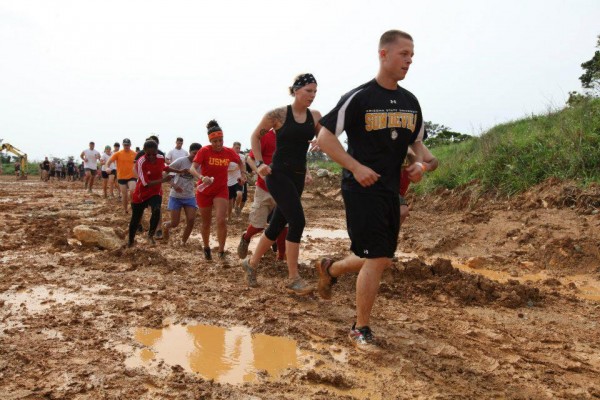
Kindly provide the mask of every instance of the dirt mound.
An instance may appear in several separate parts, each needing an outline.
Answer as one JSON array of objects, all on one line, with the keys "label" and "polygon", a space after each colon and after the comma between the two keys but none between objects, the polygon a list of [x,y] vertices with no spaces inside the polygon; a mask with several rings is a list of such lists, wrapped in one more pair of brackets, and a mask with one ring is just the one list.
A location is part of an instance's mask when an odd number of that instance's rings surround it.
[{"label": "dirt mound", "polygon": [[430,265],[418,259],[414,259],[408,262],[398,266],[393,271],[394,281],[382,284],[381,292],[386,294],[401,293],[406,293],[440,299],[453,298],[465,305],[485,306],[495,304],[505,307],[512,308],[537,306],[541,305],[543,297],[538,288],[524,285],[515,280],[510,280],[506,283],[500,283],[478,275],[472,275],[461,271],[453,267],[451,262],[446,259],[436,259],[434,263]]},{"label": "dirt mound", "polygon": [[135,268],[139,267],[158,266],[168,267],[169,263],[168,261],[158,249],[136,247],[130,248],[121,247],[121,248],[109,252],[110,257],[115,261],[123,263],[123,262],[128,263]]},{"label": "dirt mound", "polygon": [[584,238],[559,238],[550,240],[540,248],[535,250],[534,259],[546,269],[571,272],[576,271],[585,272],[600,272],[600,243]]},{"label": "dirt mound", "polygon": [[562,181],[557,178],[549,178],[549,179],[525,192],[516,198],[512,203],[516,207],[529,209],[536,208],[563,208],[567,207],[576,209],[580,213],[588,214],[597,213],[600,208],[600,185],[594,184],[586,188],[579,187],[574,182]]},{"label": "dirt mound", "polygon": [[409,201],[417,199],[427,201],[429,209],[438,211],[477,210],[481,209],[488,210],[506,206],[507,201],[512,208],[518,209],[555,208],[572,208],[583,214],[597,214],[600,210],[600,185],[593,184],[586,188],[582,188],[572,181],[562,181],[557,178],[550,178],[545,181],[516,196],[509,198],[493,191],[484,192],[478,180],[450,189],[441,188],[423,196],[415,196],[410,190],[407,197]]}]

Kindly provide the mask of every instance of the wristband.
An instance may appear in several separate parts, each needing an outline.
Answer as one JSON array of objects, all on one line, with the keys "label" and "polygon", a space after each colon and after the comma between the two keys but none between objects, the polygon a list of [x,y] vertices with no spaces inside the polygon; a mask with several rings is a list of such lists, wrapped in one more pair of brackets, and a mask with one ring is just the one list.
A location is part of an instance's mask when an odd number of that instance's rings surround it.
[{"label": "wristband", "polygon": [[264,161],[256,161],[256,163],[255,163],[257,170],[263,163],[264,165]]}]

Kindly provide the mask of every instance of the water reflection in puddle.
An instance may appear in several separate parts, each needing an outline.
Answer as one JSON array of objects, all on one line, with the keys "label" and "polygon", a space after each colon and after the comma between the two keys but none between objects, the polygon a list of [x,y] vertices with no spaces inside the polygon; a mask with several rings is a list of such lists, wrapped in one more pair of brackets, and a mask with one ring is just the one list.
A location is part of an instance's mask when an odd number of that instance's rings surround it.
[{"label": "water reflection in puddle", "polygon": [[204,325],[174,325],[161,329],[135,328],[133,332],[134,340],[147,347],[138,351],[125,362],[128,367],[149,366],[152,360],[161,359],[168,365],[179,365],[186,371],[200,374],[204,379],[212,379],[221,383],[238,384],[255,381],[258,374],[264,371],[270,376],[276,377],[285,369],[297,366],[298,353],[296,341],[283,337],[277,337],[260,334],[252,335],[251,330],[245,327],[226,328]]},{"label": "water reflection in puddle", "polygon": [[310,228],[304,230],[303,235],[307,237],[313,238],[326,239],[348,239],[348,234],[346,230],[340,230],[342,229],[334,230],[325,229],[317,228]]}]

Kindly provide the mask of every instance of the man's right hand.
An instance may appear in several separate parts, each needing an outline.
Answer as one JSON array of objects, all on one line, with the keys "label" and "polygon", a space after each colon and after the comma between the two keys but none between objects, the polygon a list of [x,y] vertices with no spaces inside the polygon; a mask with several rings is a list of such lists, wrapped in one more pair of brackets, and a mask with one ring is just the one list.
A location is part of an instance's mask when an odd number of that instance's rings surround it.
[{"label": "man's right hand", "polygon": [[257,170],[258,174],[262,176],[263,178],[272,173],[270,166],[266,164],[263,164],[259,166]]},{"label": "man's right hand", "polygon": [[361,164],[352,172],[355,179],[360,185],[364,187],[368,187],[376,183],[381,175],[378,174],[370,168]]}]

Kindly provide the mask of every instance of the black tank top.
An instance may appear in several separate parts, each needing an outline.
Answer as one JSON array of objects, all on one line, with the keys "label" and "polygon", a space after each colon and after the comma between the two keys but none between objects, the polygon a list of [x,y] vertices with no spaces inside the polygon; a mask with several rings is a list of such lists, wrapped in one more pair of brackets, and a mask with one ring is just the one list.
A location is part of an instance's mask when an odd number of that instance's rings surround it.
[{"label": "black tank top", "polygon": [[273,156],[272,165],[272,169],[288,169],[297,172],[305,172],[306,166],[306,156],[309,145],[309,141],[313,139],[315,135],[315,126],[312,114],[308,108],[306,122],[300,124],[295,121],[292,110],[291,105],[288,105],[285,123],[276,131],[276,150]]}]

